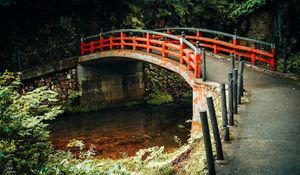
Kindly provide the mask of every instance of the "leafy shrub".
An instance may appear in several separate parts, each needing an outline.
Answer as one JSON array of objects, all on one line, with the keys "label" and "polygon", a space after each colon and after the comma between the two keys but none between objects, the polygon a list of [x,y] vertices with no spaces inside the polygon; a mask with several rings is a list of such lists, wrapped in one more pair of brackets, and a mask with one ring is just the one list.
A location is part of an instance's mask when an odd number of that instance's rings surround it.
[{"label": "leafy shrub", "polygon": [[19,75],[9,72],[5,72],[0,75],[0,152],[0,174],[37,174],[42,168],[48,157],[51,150],[51,146],[49,142],[49,132],[47,129],[48,124],[44,122],[53,119],[62,112],[60,106],[56,105],[57,99],[56,100],[57,93],[49,90],[45,87],[38,88],[30,92],[23,94],[19,93],[21,84]]}]

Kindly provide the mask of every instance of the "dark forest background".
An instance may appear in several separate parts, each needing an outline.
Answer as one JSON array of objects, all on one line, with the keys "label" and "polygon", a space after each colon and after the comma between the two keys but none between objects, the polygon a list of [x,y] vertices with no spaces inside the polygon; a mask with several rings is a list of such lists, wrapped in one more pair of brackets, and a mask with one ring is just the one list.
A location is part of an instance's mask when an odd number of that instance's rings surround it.
[{"label": "dark forest background", "polygon": [[[271,42],[275,42],[278,49],[278,63],[280,69],[283,44],[286,37],[287,52],[288,56],[288,70],[292,72],[299,73],[300,61],[299,51],[300,27],[300,0],[294,0],[186,0],[104,0],[100,1],[96,0],[46,0],[48,1],[34,0],[29,1],[21,0],[0,0],[0,71],[8,70],[17,71],[22,70],[42,64],[68,57],[74,56],[79,54],[79,42],[81,37],[115,29],[126,28],[149,29],[164,27],[193,27],[204,28],[232,33],[236,27],[239,35]],[[265,23],[263,20],[270,22],[270,25],[259,32],[251,30],[251,26],[255,25],[260,22]]]}]

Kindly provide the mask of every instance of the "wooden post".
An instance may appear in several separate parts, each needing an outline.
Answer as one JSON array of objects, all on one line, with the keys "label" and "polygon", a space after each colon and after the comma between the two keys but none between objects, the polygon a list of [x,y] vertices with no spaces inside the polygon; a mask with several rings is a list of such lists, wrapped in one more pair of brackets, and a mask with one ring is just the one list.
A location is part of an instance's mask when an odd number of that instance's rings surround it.
[{"label": "wooden post", "polygon": [[196,50],[194,54],[195,54],[196,63],[194,64],[196,64],[195,75],[196,78],[200,78],[201,74],[201,61],[200,46],[199,41],[197,41],[196,44]]},{"label": "wooden post", "polygon": [[99,40],[100,46],[100,51],[103,51],[103,37],[101,32],[99,35],[100,36]]},{"label": "wooden post", "polygon": [[184,42],[182,41],[186,38],[185,37],[184,31],[181,32],[180,45],[180,62],[182,65],[184,61],[183,58],[184,54],[183,56],[183,50],[185,46],[184,47]]},{"label": "wooden post", "polygon": [[196,33],[196,37],[202,37],[202,35],[198,30]]},{"label": "wooden post", "polygon": [[207,117],[207,113],[206,111],[202,111],[200,112],[200,116],[201,122],[203,135],[205,148],[206,154],[207,163],[208,167],[208,171],[209,175],[214,175],[216,174],[215,169],[214,160],[213,155],[211,142],[209,128]]},{"label": "wooden post", "polygon": [[151,44],[150,46],[150,34],[148,33],[146,34],[147,44],[146,42],[147,46],[147,53],[151,53],[152,51],[150,48]]},{"label": "wooden post", "polygon": [[256,57],[255,53],[251,51],[251,64],[255,65],[256,63]]},{"label": "wooden post", "polygon": [[136,50],[136,36],[133,36],[133,50]]},{"label": "wooden post", "polygon": [[219,132],[218,125],[216,117],[216,115],[213,100],[213,98],[212,97],[208,97],[206,98],[209,112],[211,121],[215,143],[217,155],[217,159],[220,160],[224,160],[224,158],[222,146]]},{"label": "wooden post", "polygon": [[113,40],[112,36],[109,37],[110,41],[110,50],[114,49],[113,48]]},{"label": "wooden post", "polygon": [[271,62],[271,69],[272,71],[276,71],[276,52],[275,45],[273,42],[271,45],[272,52],[271,50],[273,57],[272,55]]},{"label": "wooden post", "polygon": [[121,49],[124,49],[124,35],[126,35],[122,32],[120,33],[121,41]]},{"label": "wooden post", "polygon": [[166,58],[166,56],[165,49],[166,51],[165,41],[163,41],[162,44],[162,57],[165,58]]}]

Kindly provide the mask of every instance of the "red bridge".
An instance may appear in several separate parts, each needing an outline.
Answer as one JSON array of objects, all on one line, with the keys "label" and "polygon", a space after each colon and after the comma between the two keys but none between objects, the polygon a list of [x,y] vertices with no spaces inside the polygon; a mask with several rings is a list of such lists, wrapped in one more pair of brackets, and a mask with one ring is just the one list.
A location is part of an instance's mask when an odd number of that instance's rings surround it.
[{"label": "red bridge", "polygon": [[79,62],[89,61],[97,59],[114,58],[128,58],[155,64],[175,72],[181,75],[193,89],[193,118],[192,131],[198,131],[200,128],[200,110],[206,109],[206,96],[218,96],[219,93],[218,84],[211,82],[204,82],[200,79],[201,75],[201,64],[204,51],[200,51],[200,47],[212,50],[214,54],[226,54],[233,52],[236,57],[241,56],[252,64],[265,64],[272,70],[276,70],[275,59],[275,49],[274,44],[246,38],[226,33],[197,28],[169,28],[165,29],[157,29],[156,31],[146,30],[125,29],[112,31],[91,36],[81,39],[81,55]]},{"label": "red bridge", "polygon": [[[82,38],[81,43],[81,55],[85,55],[97,52],[116,49],[124,49],[136,51],[138,50],[153,54],[160,55],[161,59],[170,59],[175,60],[186,66],[189,71],[193,71],[196,78],[200,78],[201,70],[200,71],[201,58],[200,47],[206,48],[212,50],[214,54],[224,53],[226,54],[233,52],[236,59],[238,55],[247,59],[253,64],[260,62],[269,65],[271,70],[276,70],[275,57],[275,46],[274,44],[238,36],[236,34],[232,34],[210,30],[197,28],[166,28],[164,29],[157,29],[157,31],[164,31],[164,33],[147,30],[142,30],[126,29],[107,32],[105,33]],[[178,31],[182,31],[180,36],[178,35]],[[186,30],[186,34],[182,32]]]}]

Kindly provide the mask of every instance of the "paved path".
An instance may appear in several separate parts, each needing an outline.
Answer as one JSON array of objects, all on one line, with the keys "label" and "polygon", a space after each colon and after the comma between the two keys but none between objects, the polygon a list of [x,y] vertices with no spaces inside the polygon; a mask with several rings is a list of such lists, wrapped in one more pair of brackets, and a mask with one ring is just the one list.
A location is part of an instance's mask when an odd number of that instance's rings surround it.
[{"label": "paved path", "polygon": [[[236,131],[233,142],[229,144],[224,144],[225,154],[225,158],[229,161],[229,165],[217,165],[217,174],[300,174],[300,81],[296,81],[289,79],[278,78],[247,68],[245,70],[245,88],[251,95],[251,103],[246,105],[240,105],[237,126],[235,126]],[[227,82],[227,74],[229,70],[229,63],[226,61],[222,61],[208,56],[207,64],[208,68],[208,80],[220,82]]]}]

